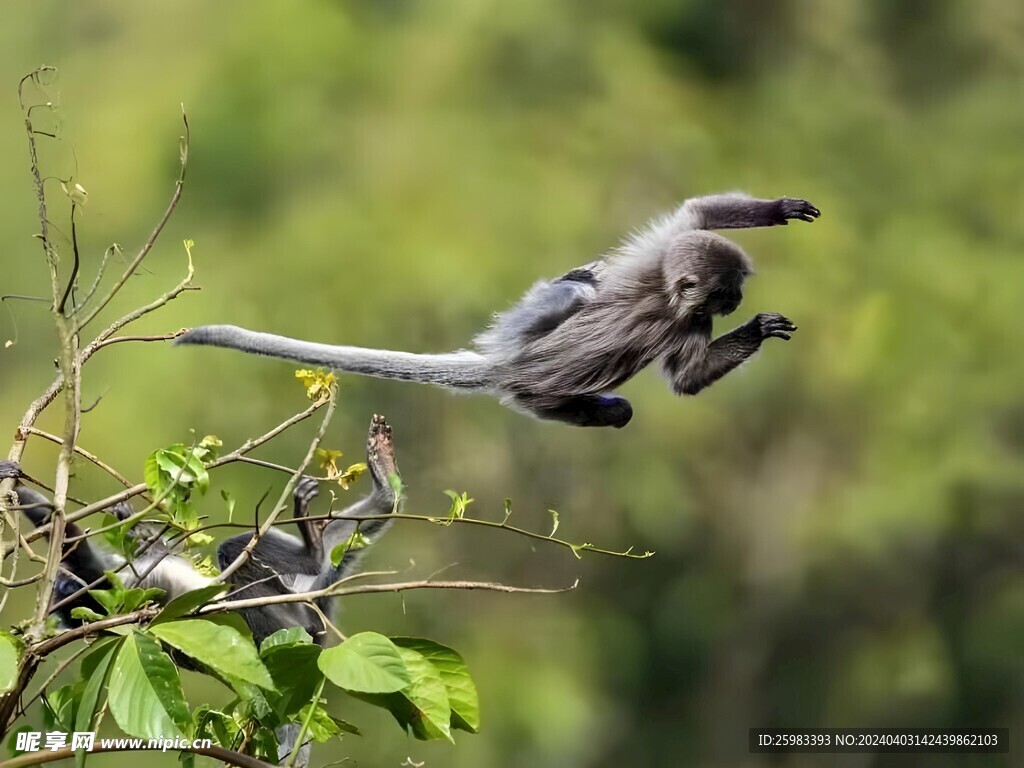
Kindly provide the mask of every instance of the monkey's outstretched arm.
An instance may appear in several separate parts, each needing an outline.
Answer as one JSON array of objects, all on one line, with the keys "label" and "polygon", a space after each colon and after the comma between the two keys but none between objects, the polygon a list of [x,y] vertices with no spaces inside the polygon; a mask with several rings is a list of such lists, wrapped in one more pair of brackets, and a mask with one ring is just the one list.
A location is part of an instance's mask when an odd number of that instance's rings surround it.
[{"label": "monkey's outstretched arm", "polygon": [[775,313],[760,313],[743,325],[717,338],[708,345],[704,355],[689,357],[680,353],[671,353],[662,360],[663,368],[676,394],[694,395],[721,378],[744,362],[758,350],[765,339],[774,337],[788,340],[797,328],[786,317]]},{"label": "monkey's outstretched arm", "polygon": [[820,211],[806,200],[787,198],[768,200],[755,198],[739,193],[730,193],[689,199],[682,206],[676,216],[687,228],[708,230],[764,227],[788,224],[788,220],[795,219],[811,222],[820,216]]}]

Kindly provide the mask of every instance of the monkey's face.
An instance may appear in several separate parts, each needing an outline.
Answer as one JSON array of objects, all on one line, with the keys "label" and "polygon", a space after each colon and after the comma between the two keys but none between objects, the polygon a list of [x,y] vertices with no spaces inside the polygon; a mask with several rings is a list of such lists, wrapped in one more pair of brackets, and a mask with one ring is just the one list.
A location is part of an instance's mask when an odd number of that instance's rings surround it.
[{"label": "monkey's face", "polygon": [[721,276],[717,284],[709,293],[705,306],[708,313],[713,315],[726,316],[735,311],[741,303],[743,297],[742,288],[744,277],[742,272],[738,271],[730,275]]}]

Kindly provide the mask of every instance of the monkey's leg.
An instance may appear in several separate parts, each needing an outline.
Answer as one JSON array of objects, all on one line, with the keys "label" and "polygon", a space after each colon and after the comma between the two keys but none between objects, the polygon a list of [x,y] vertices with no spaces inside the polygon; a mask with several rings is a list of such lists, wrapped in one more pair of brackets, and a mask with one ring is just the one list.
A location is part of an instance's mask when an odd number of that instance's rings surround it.
[{"label": "monkey's leg", "polygon": [[683,365],[670,354],[664,359],[663,366],[672,383],[673,390],[678,394],[696,394],[737,367],[758,351],[763,341],[769,338],[789,340],[796,327],[785,317],[776,313],[760,313],[743,325],[717,338],[709,345],[703,358]]},{"label": "monkey's leg", "polygon": [[615,395],[584,395],[568,399],[555,406],[536,408],[521,400],[518,402],[539,418],[559,421],[577,426],[590,427],[610,427],[621,428],[627,425],[632,417],[632,407],[626,399]]},{"label": "monkey's leg", "polygon": [[[328,553],[340,544],[344,543],[357,531],[365,536],[372,536],[380,533],[390,525],[391,521],[387,519],[359,520],[365,517],[391,514],[401,504],[391,481],[399,475],[394,449],[392,430],[383,416],[373,415],[367,441],[367,462],[373,485],[371,493],[356,503],[337,513],[323,533],[323,549]],[[339,572],[350,571],[361,553],[360,549],[345,553],[339,567]],[[333,578],[335,574],[327,574],[328,578]]]},{"label": "monkey's leg", "polygon": [[549,333],[578,311],[596,295],[598,263],[594,263],[573,270],[554,281],[541,281],[534,284],[514,306],[496,316],[491,326],[475,339],[476,346],[494,361],[514,357],[523,344],[533,341]]},{"label": "monkey's leg", "polygon": [[690,199],[685,202],[680,211],[689,228],[709,230],[741,228],[751,228],[787,225],[790,218],[811,222],[820,216],[820,211],[806,200],[787,198],[768,200],[754,198],[740,194],[723,194]]}]

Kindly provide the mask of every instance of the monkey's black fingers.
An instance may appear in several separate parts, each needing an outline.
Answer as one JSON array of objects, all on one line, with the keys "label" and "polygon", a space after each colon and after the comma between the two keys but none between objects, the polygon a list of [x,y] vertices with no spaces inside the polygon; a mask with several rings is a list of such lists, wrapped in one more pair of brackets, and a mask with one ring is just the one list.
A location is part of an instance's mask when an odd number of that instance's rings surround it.
[{"label": "monkey's black fingers", "polygon": [[0,480],[13,478],[16,479],[23,476],[20,466],[17,462],[6,460],[0,460]]},{"label": "monkey's black fingers", "polygon": [[762,339],[772,338],[770,337],[789,339],[791,334],[798,328],[786,317],[777,313],[759,313],[754,320],[755,326]]},{"label": "monkey's black fingers", "polygon": [[783,198],[778,201],[780,218],[781,218],[780,224],[786,224],[786,219],[797,219],[809,222],[813,221],[820,216],[820,210],[807,201],[802,199]]}]

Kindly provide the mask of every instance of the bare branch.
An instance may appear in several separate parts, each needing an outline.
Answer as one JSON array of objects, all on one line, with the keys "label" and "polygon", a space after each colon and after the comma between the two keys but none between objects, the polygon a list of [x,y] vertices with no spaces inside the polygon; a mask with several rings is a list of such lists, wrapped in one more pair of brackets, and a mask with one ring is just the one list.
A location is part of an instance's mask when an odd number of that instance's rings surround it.
[{"label": "bare branch", "polygon": [[398,592],[426,589],[478,590],[508,593],[541,594],[555,594],[574,590],[578,585],[578,580],[568,587],[546,588],[522,587],[492,582],[468,581],[442,581],[419,580],[415,581],[364,585],[348,587],[337,587],[333,584],[323,589],[302,593],[279,594],[233,601],[226,601],[211,603],[199,610],[199,614],[216,613],[280,604],[312,601],[323,598],[348,596],[349,595]]}]

